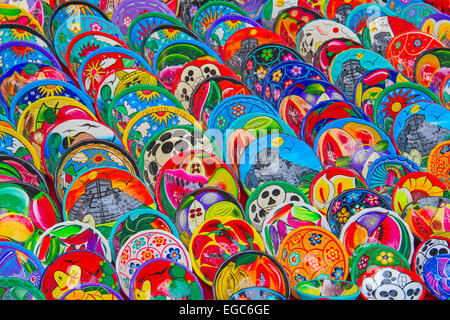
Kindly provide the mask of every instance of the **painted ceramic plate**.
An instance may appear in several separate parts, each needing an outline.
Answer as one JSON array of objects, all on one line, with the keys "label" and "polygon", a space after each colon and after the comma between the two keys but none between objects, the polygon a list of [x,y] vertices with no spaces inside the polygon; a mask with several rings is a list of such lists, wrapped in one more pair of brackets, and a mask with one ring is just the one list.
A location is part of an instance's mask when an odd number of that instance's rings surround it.
[{"label": "painted ceramic plate", "polygon": [[109,47],[107,48],[101,48],[90,53],[83,61],[80,66],[78,73],[78,81],[81,88],[84,91],[92,98],[94,98],[99,85],[109,71],[116,71],[121,69],[134,67],[149,71],[152,70],[150,65],[142,57],[130,50],[124,48],[114,47]]},{"label": "painted ceramic plate", "polygon": [[424,280],[426,286],[428,290],[432,292],[434,296],[441,300],[450,300],[450,293],[448,289],[447,281],[449,274],[448,268],[450,259],[450,254],[439,254],[427,260],[424,266]]},{"label": "painted ceramic plate", "polygon": [[177,208],[185,196],[196,189],[207,186],[217,187],[228,192],[237,200],[241,200],[241,190],[234,172],[218,157],[200,150],[188,150],[177,154],[169,159],[162,167],[157,176],[155,187],[155,192],[158,208],[167,215],[174,221]]},{"label": "painted ceramic plate", "polygon": [[232,123],[244,115],[255,113],[264,113],[278,117],[278,114],[271,104],[254,95],[244,95],[240,94],[228,97],[224,99],[217,105],[213,108],[208,118],[207,132],[217,143],[220,149],[223,150],[223,146],[226,142],[224,139],[226,130],[229,129]]},{"label": "painted ceramic plate", "polygon": [[342,38],[355,41],[357,43],[361,43],[357,35],[350,29],[343,24],[336,22],[338,21],[323,19],[316,19],[303,26],[299,31],[297,35],[297,50],[305,62],[312,64],[316,53],[321,44],[324,42],[334,38]]},{"label": "painted ceramic plate", "polygon": [[386,55],[386,50],[391,39],[396,36],[405,33],[419,31],[414,25],[403,19],[397,16],[381,16],[376,18],[369,22],[362,32],[362,36],[364,47],[373,51],[385,57]]},{"label": "painted ceramic plate", "polygon": [[73,145],[62,154],[58,162],[52,175],[54,180],[55,193],[61,204],[64,198],[65,193],[71,182],[82,173],[93,168],[104,166],[127,170],[140,178],[141,174],[136,163],[126,151],[116,143],[112,142],[107,139],[102,138],[100,139],[91,139],[83,140]]},{"label": "painted ceramic plate", "polygon": [[434,36],[441,41],[448,47],[450,43],[450,36],[446,30],[447,28],[445,27],[448,23],[450,19],[448,14],[440,13],[432,13],[422,20],[420,24],[420,30]]},{"label": "painted ceramic plate", "polygon": [[386,245],[399,251],[407,260],[410,264],[414,251],[414,237],[408,225],[396,212],[380,207],[362,209],[360,212],[350,217],[343,227],[340,233],[339,239],[344,246],[348,255],[351,256],[355,250],[360,244],[371,242],[378,243]]},{"label": "painted ceramic plate", "polygon": [[450,74],[450,48],[435,48],[427,50],[417,57],[414,64],[414,81],[430,90],[439,97],[440,94],[443,80]]},{"label": "painted ceramic plate", "polygon": [[0,238],[4,241],[8,241],[22,245],[32,250],[35,245],[37,238],[46,230],[62,220],[58,207],[49,195],[38,188],[28,184],[5,182],[0,183],[0,194],[3,199],[8,199],[8,201],[3,201],[1,205],[2,209],[2,213],[0,216]]},{"label": "painted ceramic plate", "polygon": [[366,177],[367,184],[370,188],[379,193],[390,202],[394,188],[401,178],[407,174],[414,172],[422,171],[418,165],[411,160],[405,157],[392,154],[394,155],[385,155],[375,160],[369,168]]},{"label": "painted ceramic plate", "polygon": [[[347,278],[349,271],[349,259],[344,247],[334,235],[329,231],[321,227],[315,226],[304,226],[293,230],[285,237],[278,252],[277,259],[282,265],[289,277],[291,288],[295,288],[298,282],[306,280],[326,278],[340,280]],[[299,298],[295,290],[292,290],[293,297]]]},{"label": "painted ceramic plate", "polygon": [[78,300],[105,300],[109,301],[116,300],[123,300],[123,297],[116,291],[104,285],[98,284],[81,284],[64,293],[59,300],[69,300],[73,301]]},{"label": "painted ceramic plate", "polygon": [[75,249],[82,249],[91,251],[103,256],[106,260],[111,261],[111,252],[108,244],[108,240],[95,228],[87,224],[76,221],[68,221],[58,223],[48,228],[40,235],[34,248],[33,252],[45,268],[53,262],[60,255]]},{"label": "painted ceramic plate", "polygon": [[221,57],[230,68],[238,74],[240,74],[243,67],[244,60],[248,53],[260,45],[270,43],[278,43],[282,45],[286,45],[286,42],[277,34],[270,30],[260,27],[248,27],[236,31],[229,37],[224,46]]},{"label": "painted ceramic plate", "polygon": [[359,78],[369,71],[380,68],[394,69],[390,62],[381,55],[372,51],[367,49],[356,48],[346,50],[336,55],[331,64],[328,75],[331,82],[344,92],[344,93],[349,99],[353,99],[353,96],[356,84]]},{"label": "painted ceramic plate", "polygon": [[41,171],[40,171],[31,163],[21,158],[16,156],[4,155],[0,155],[0,182],[17,182],[31,185],[36,187],[40,189],[44,192],[48,194],[49,192],[49,187],[46,178]]},{"label": "painted ceramic plate", "polygon": [[450,141],[445,141],[436,145],[429,155],[428,159],[427,168],[428,172],[435,176],[445,183],[450,190]]},{"label": "painted ceramic plate", "polygon": [[177,40],[170,42],[158,49],[153,60],[153,73],[158,76],[161,82],[163,83],[167,90],[172,91],[173,81],[176,74],[184,65],[194,60],[201,58],[205,58],[218,61],[219,63],[223,63],[221,57],[212,49],[204,44],[203,42],[194,40]]},{"label": "painted ceramic plate", "polygon": [[208,124],[209,118],[214,108],[227,98],[234,96],[240,96],[245,95],[250,96],[251,92],[243,82],[233,77],[216,76],[207,78],[200,82],[194,89],[189,100],[189,104],[188,111],[199,121],[201,121],[207,128]]},{"label": "painted ceramic plate", "polygon": [[116,132],[119,137],[123,139],[123,136],[126,129],[132,118],[140,112],[152,107],[164,106],[184,109],[177,98],[167,90],[156,86],[141,84],[136,84],[118,93],[111,102],[105,106],[104,115],[104,122]]},{"label": "painted ceramic plate", "polygon": [[375,126],[372,122],[355,118],[348,118],[335,120],[324,126],[318,133],[314,142],[314,151],[317,155],[324,168],[332,166],[337,167],[352,168],[358,171],[363,177],[367,177],[367,170],[374,160],[386,154],[396,154],[396,150],[390,139],[382,130]]},{"label": "painted ceramic plate", "polygon": [[278,106],[279,99],[284,91],[295,82],[304,80],[313,79],[328,81],[326,76],[321,71],[309,64],[301,61],[293,60],[295,61],[286,61],[280,62],[274,65],[267,71],[262,70],[260,76],[264,75],[262,88],[263,92],[263,99],[271,103],[274,107]]},{"label": "painted ceramic plate", "polygon": [[116,291],[119,291],[119,285],[118,278],[113,265],[99,254],[86,250],[76,249],[65,253],[59,256],[46,268],[41,280],[40,289],[45,295],[46,300],[58,300],[67,292],[71,289],[81,284],[102,284]]},{"label": "painted ceramic plate", "polygon": [[355,300],[359,297],[360,293],[359,287],[355,284],[351,282],[342,280],[337,280],[320,279],[316,280],[307,280],[299,282],[294,288],[299,296],[300,300]]},{"label": "painted ceramic plate", "polygon": [[40,22],[30,13],[25,9],[19,7],[15,5],[11,4],[2,3],[0,6],[0,23],[15,23],[33,28],[34,29],[43,35],[46,35],[42,27]]},{"label": "painted ceramic plate", "polygon": [[[115,47],[128,48],[128,45],[121,39],[113,34],[108,33],[109,29],[104,31],[86,31],[77,35],[72,39],[65,40],[70,41],[64,54],[65,60],[65,64],[67,67],[73,78],[77,79],[78,72],[82,62],[87,56],[91,52],[101,48],[114,46]],[[104,30],[100,27],[95,30]]]},{"label": "painted ceramic plate", "polygon": [[450,232],[449,218],[450,206],[450,199],[442,197],[424,197],[408,204],[402,212],[401,216],[408,224],[414,236],[418,239],[423,240],[437,234]]},{"label": "painted ceramic plate", "polygon": [[27,281],[32,285],[37,286],[41,283],[44,272],[44,268],[41,263],[31,251],[20,245],[5,241],[0,241],[0,261],[2,261],[0,268],[0,277],[5,278],[16,278]]},{"label": "painted ceramic plate", "polygon": [[119,250],[116,260],[116,271],[118,275],[121,289],[125,294],[129,293],[131,286],[132,278],[137,269],[146,262],[154,259],[163,258],[169,259],[179,263],[185,266],[192,271],[192,265],[189,253],[180,240],[176,236],[169,232],[157,229],[151,229],[138,232],[130,236]]},{"label": "painted ceramic plate", "polygon": [[[346,24],[349,18],[348,18],[350,14],[353,9],[365,4],[373,2],[369,0],[359,0],[353,1],[339,0],[331,1],[327,0],[323,9],[324,15],[327,19],[335,21],[344,25]],[[353,28],[352,30],[357,33]]]},{"label": "painted ceramic plate", "polygon": [[5,300],[9,301],[14,300],[45,300],[45,296],[39,289],[39,285],[34,285],[29,281],[14,277],[0,277],[0,290],[2,293],[0,296],[0,300]]},{"label": "painted ceramic plate", "polygon": [[385,89],[394,84],[399,83],[410,82],[412,81],[398,71],[384,68],[379,68],[367,72],[359,78],[356,82],[354,90],[353,99],[354,104],[358,107],[374,122],[374,107],[377,102],[378,98],[383,91]]},{"label": "painted ceramic plate", "polygon": [[146,262],[134,273],[130,285],[130,289],[128,295],[131,300],[203,300],[203,289],[198,279],[193,272],[181,264],[169,259],[160,258],[162,259],[153,259]]},{"label": "painted ceramic plate", "polygon": [[118,219],[126,213],[139,207],[144,206],[156,209],[156,205],[152,194],[140,180],[130,172],[112,167],[98,167],[85,172],[78,176],[70,185],[65,195],[63,205],[62,204],[64,221],[79,221],[87,223],[94,226],[104,235],[108,238],[111,229]]},{"label": "painted ceramic plate", "polygon": [[344,38],[333,38],[322,43],[317,50],[312,65],[320,70],[324,74],[329,78],[328,71],[335,56],[344,51],[349,49],[364,48],[360,43],[353,40],[348,39]]},{"label": "painted ceramic plate", "polygon": [[216,274],[213,284],[213,295],[216,300],[230,300],[236,294],[244,289],[257,288],[261,289],[265,288],[274,291],[285,299],[289,299],[291,290],[288,276],[278,261],[272,256],[261,251],[255,250],[244,250],[233,255],[223,262]]},{"label": "painted ceramic plate", "polygon": [[156,210],[146,207],[140,207],[130,211],[119,218],[112,228],[109,238],[109,245],[112,257],[112,262],[116,261],[118,253],[130,237],[142,231],[155,230],[161,230],[172,234],[177,238],[179,238],[179,234],[174,224],[167,216]]},{"label": "painted ceramic plate", "polygon": [[270,181],[261,185],[252,192],[246,203],[246,220],[260,233],[261,233],[264,223],[272,209],[284,203],[290,202],[308,203],[308,198],[301,190],[294,185],[283,181]]},{"label": "painted ceramic plate", "polygon": [[47,50],[54,55],[57,53],[54,51],[53,44],[45,36],[38,31],[26,25],[22,25],[17,23],[2,23],[0,26],[1,33],[0,37],[3,43],[10,41],[25,41],[38,44],[38,45]]},{"label": "painted ceramic plate", "polygon": [[[362,38],[362,33],[367,25],[371,22],[380,17],[385,16],[396,16],[391,10],[384,6],[379,4],[372,1],[364,1],[365,3],[358,3],[358,0],[356,4],[347,15],[346,19],[343,23]],[[345,8],[345,11],[350,8]]]},{"label": "painted ceramic plate", "polygon": [[141,48],[145,38],[148,33],[155,28],[162,25],[172,24],[177,25],[182,27],[183,25],[180,20],[171,15],[165,13],[157,12],[148,12],[141,14],[134,19],[128,28],[127,35],[127,42],[132,50],[137,53],[141,53]]},{"label": "painted ceramic plate", "polygon": [[189,110],[189,106],[194,90],[200,82],[208,78],[222,76],[238,78],[234,72],[223,64],[211,59],[200,58],[186,64],[180,69],[176,73],[172,83],[172,94],[178,99],[185,110]]},{"label": "painted ceramic plate", "polygon": [[406,76],[412,79],[414,71],[414,63],[420,54],[429,49],[437,47],[444,47],[445,45],[431,35],[420,31],[412,31],[410,32],[397,35],[391,39],[386,49],[386,57],[391,64],[396,70],[401,72]]},{"label": "painted ceramic plate", "polygon": [[404,6],[400,12],[399,17],[413,24],[419,29],[422,21],[430,15],[434,13],[441,13],[438,9],[431,5],[426,3],[422,3],[414,3]]},{"label": "painted ceramic plate", "polygon": [[142,57],[144,57],[150,65],[153,65],[154,58],[159,49],[174,41],[183,40],[188,40],[201,41],[199,37],[189,29],[185,27],[175,24],[164,24],[151,29],[147,32],[142,40],[140,53]]},{"label": "painted ceramic plate", "polygon": [[393,266],[381,266],[379,267],[375,267],[365,272],[359,279],[358,285],[361,291],[361,297],[365,300],[423,300],[425,294],[426,288],[419,276],[410,270],[401,267]]},{"label": "painted ceramic plate", "polygon": [[317,174],[323,169],[318,158],[310,147],[303,141],[291,136],[284,134],[272,134],[260,138],[250,143],[245,150],[239,169],[240,178],[245,189],[250,194],[260,185],[269,181],[284,181],[292,184],[300,188],[309,190],[310,183]]},{"label": "painted ceramic plate", "polygon": [[123,134],[122,140],[125,147],[135,160],[139,159],[142,149],[153,135],[169,127],[183,125],[189,125],[201,130],[204,130],[203,125],[197,121],[187,112],[180,108],[163,105],[158,105],[160,106],[149,107],[139,112],[132,118],[130,120]]},{"label": "painted ceramic plate", "polygon": [[[308,112],[302,117],[304,118],[299,117],[296,119],[301,119],[301,123],[295,123],[296,127],[300,126],[299,132],[298,134],[299,138],[306,142],[309,146],[314,147],[314,142],[318,134],[324,126],[333,121],[344,118],[354,118],[369,121],[369,117],[359,108],[349,101],[336,99],[330,99],[318,103],[314,106],[310,108]],[[296,118],[290,117],[294,119]]]},{"label": "painted ceramic plate", "polygon": [[210,46],[214,50],[220,55],[223,51],[225,45],[229,37],[231,36],[238,30],[249,27],[261,27],[261,25],[256,21],[246,16],[239,14],[227,14],[221,16],[215,20],[209,22],[210,24],[208,28],[204,33],[204,38],[206,45]]},{"label": "painted ceramic plate", "polygon": [[92,104],[89,97],[82,91],[73,84],[64,81],[51,79],[47,79],[43,80],[38,80],[26,85],[19,91],[15,95],[11,101],[9,118],[16,126],[21,115],[28,106],[30,104],[42,98],[53,97],[67,97],[76,100],[85,106],[92,107]]},{"label": "painted ceramic plate", "polygon": [[335,196],[329,205],[326,216],[332,232],[338,237],[340,236],[343,228],[350,219],[361,212],[362,210],[376,207],[391,210],[391,206],[389,202],[378,193],[368,188],[356,188],[352,189],[348,189]]},{"label": "painted ceramic plate", "polygon": [[8,129],[7,127],[2,127],[4,128],[0,128],[0,135],[2,138],[3,145],[0,148],[2,155],[8,155],[17,157],[21,158],[34,165],[37,169],[41,170],[40,158],[33,146],[28,141],[23,135],[12,129]]},{"label": "painted ceramic plate", "polygon": [[213,22],[222,17],[227,15],[236,14],[244,16],[247,16],[247,13],[238,5],[232,2],[224,1],[215,1],[213,2],[208,2],[198,8],[194,16],[192,23],[192,30],[204,41],[206,37],[207,32]]},{"label": "painted ceramic plate", "polygon": [[41,148],[41,157],[43,166],[50,178],[55,179],[54,174],[57,167],[58,163],[65,152],[72,146],[82,141],[89,139],[101,139],[109,141],[122,147],[120,140],[111,128],[100,122],[92,120],[82,119],[68,119],[68,120],[58,123],[50,127],[46,133],[45,133]]},{"label": "painted ceramic plate", "polygon": [[450,197],[450,191],[448,191],[447,186],[436,177],[428,172],[411,172],[411,173],[404,175],[397,183],[394,188],[392,195],[392,207],[398,214],[402,214],[406,207],[411,203],[425,197]]},{"label": "painted ceramic plate", "polygon": [[352,254],[351,265],[351,281],[354,283],[358,283],[361,276],[368,270],[374,267],[391,266],[396,266],[411,270],[408,260],[397,250],[387,245],[376,243],[366,242],[368,243],[363,243],[356,247]]},{"label": "painted ceramic plate", "polygon": [[180,235],[180,238],[184,245],[189,246],[190,240],[193,234],[200,224],[207,220],[223,216],[237,218],[245,220],[245,213],[240,203],[229,193],[221,189],[213,187],[204,187],[195,190],[184,197],[177,208],[175,219],[176,227]]},{"label": "painted ceramic plate", "polygon": [[273,300],[287,300],[282,294],[274,290],[263,287],[251,287],[245,288],[240,290],[232,295],[229,300],[250,300],[254,301]]},{"label": "painted ceramic plate", "polygon": [[[428,157],[435,146],[442,142],[447,140],[450,133],[450,112],[440,104],[428,102],[419,102],[410,105],[402,109],[397,115],[392,127],[392,139],[397,149],[398,153],[409,158],[415,154],[413,161],[417,163],[420,167],[426,170]],[[420,140],[420,143],[415,142]]]},{"label": "painted ceramic plate", "polygon": [[198,226],[191,237],[189,247],[189,251],[193,265],[193,269],[197,276],[207,284],[213,287],[213,282],[216,278],[216,275],[226,260],[231,256],[239,252],[250,250],[264,251],[264,244],[261,237],[251,225],[242,219],[224,216],[211,219],[204,222]]},{"label": "painted ceramic plate", "polygon": [[164,87],[157,77],[150,72],[151,71],[131,67],[133,68],[121,68],[107,72],[98,86],[98,88],[94,98],[94,107],[97,118],[102,120],[105,122],[107,118],[106,112],[109,104],[113,101],[116,96],[133,85],[146,85],[157,86],[164,89]]},{"label": "painted ceramic plate", "polygon": [[263,87],[264,79],[271,67],[281,62],[293,60],[302,61],[302,59],[294,49],[284,45],[268,43],[269,44],[264,44],[257,47],[250,52],[242,62],[242,69],[241,73],[243,81],[249,89],[250,88],[253,94],[263,97]]},{"label": "painted ceramic plate", "polygon": [[277,256],[283,241],[291,231],[304,226],[318,226],[330,231],[330,229],[325,217],[316,209],[312,206],[305,203],[292,201],[290,202],[285,202],[278,205],[270,211],[265,220],[261,232],[265,246],[267,252],[275,257]]},{"label": "painted ceramic plate", "polygon": [[368,188],[365,179],[358,173],[353,170],[342,168],[337,168],[331,167],[323,170],[314,178],[310,186],[309,201],[322,215],[326,216],[330,205],[335,197],[337,197],[343,192],[350,189],[361,188]]},{"label": "painted ceramic plate", "polygon": [[307,7],[299,5],[301,6],[294,6],[286,8],[280,12],[276,18],[273,30],[283,38],[290,47],[296,48],[297,42],[297,34],[305,24],[317,19],[324,19],[323,15],[316,11]]},{"label": "painted ceramic plate", "polygon": [[392,134],[393,124],[398,115],[403,109],[414,106],[418,106],[427,102],[440,104],[439,98],[428,89],[413,82],[400,82],[387,87],[379,93],[373,107],[373,122],[390,136]]},{"label": "painted ceramic plate", "polygon": [[181,152],[191,150],[201,150],[215,155],[221,158],[221,152],[215,142],[204,132],[192,126],[172,126],[157,133],[150,138],[142,150],[139,160],[139,167],[142,173],[143,180],[152,192],[154,192],[157,175],[166,162],[172,157]]}]

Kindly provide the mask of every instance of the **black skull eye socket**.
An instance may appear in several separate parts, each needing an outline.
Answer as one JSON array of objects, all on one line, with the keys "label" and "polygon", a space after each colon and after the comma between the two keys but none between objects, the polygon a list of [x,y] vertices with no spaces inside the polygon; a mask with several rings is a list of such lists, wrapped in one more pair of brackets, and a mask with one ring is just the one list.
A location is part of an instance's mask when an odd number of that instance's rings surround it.
[{"label": "black skull eye socket", "polygon": [[448,254],[449,253],[448,248],[442,248],[439,250],[439,254]]},{"label": "black skull eye socket", "polygon": [[265,198],[269,197],[270,193],[268,191],[264,191],[261,193],[261,197],[265,199]]},{"label": "black skull eye socket", "polygon": [[281,191],[278,189],[276,189],[271,193],[275,196],[277,196],[281,194]]},{"label": "black skull eye socket", "polygon": [[259,216],[260,218],[264,218],[266,215],[266,211],[262,209],[260,210],[259,211]]},{"label": "black skull eye socket", "polygon": [[161,145],[161,151],[165,154],[170,154],[172,151],[174,147],[173,143],[169,141],[166,142]]}]

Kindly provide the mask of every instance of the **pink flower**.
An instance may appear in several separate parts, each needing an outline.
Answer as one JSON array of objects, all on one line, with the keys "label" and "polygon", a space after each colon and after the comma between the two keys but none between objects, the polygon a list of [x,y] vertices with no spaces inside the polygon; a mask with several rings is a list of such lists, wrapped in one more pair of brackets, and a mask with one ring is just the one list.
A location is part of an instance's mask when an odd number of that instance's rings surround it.
[{"label": "pink flower", "polygon": [[288,55],[283,56],[283,61],[291,61],[295,60],[295,59],[291,53],[286,54]]},{"label": "pink flower", "polygon": [[96,31],[98,32],[102,30],[104,28],[99,24],[97,23],[99,22],[95,22],[91,24],[90,25],[92,31]]}]

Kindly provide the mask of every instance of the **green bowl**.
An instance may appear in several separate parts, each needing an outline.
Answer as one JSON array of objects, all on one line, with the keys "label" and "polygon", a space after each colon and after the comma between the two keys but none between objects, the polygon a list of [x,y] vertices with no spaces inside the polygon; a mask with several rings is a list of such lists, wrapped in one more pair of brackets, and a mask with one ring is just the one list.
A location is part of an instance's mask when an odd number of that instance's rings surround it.
[{"label": "green bowl", "polygon": [[296,284],[294,288],[301,300],[317,300],[321,299],[336,300],[354,300],[358,298],[360,294],[360,290],[358,286],[351,282],[347,281],[340,280],[318,279],[311,280],[301,281]]}]

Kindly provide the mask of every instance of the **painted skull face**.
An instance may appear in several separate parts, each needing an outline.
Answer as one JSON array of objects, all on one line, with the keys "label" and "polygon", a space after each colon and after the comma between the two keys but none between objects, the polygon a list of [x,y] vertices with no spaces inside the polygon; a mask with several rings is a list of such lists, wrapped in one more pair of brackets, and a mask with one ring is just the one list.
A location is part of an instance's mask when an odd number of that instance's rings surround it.
[{"label": "painted skull face", "polygon": [[286,192],[281,186],[277,185],[270,185],[263,189],[260,193],[257,199],[256,199],[250,204],[249,211],[249,218],[253,227],[259,232],[261,232],[263,227],[264,222],[266,218],[272,209],[283,203],[295,201],[298,202],[304,202],[302,198],[298,194],[291,192]]},{"label": "painted skull face", "polygon": [[362,281],[361,292],[370,300],[416,300],[421,297],[424,289],[421,283],[412,279],[409,275],[393,268],[385,267],[378,270],[373,277],[367,277]]},{"label": "painted skull face", "polygon": [[449,243],[442,239],[427,239],[423,244],[417,253],[414,263],[415,263],[415,271],[423,280],[423,268],[427,260],[434,256],[441,254],[446,254],[450,253]]},{"label": "painted skull face", "polygon": [[144,162],[143,176],[144,180],[151,190],[154,190],[154,186],[158,172],[167,161],[176,154],[189,150],[203,150],[210,153],[214,152],[211,142],[202,132],[196,130],[192,131],[182,128],[176,128],[165,132],[157,139],[149,143],[143,154]]}]

